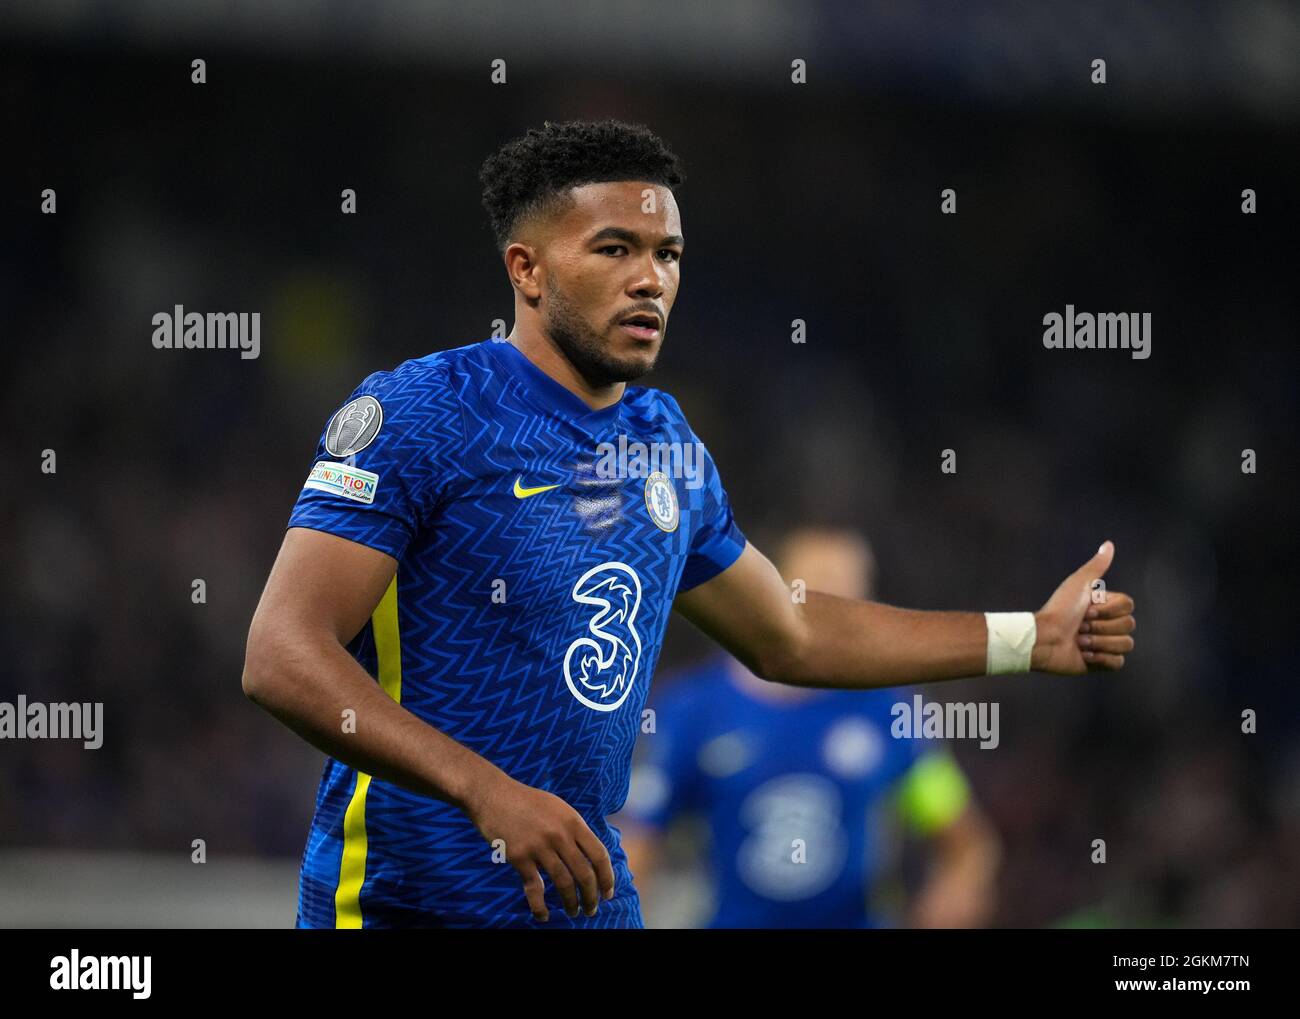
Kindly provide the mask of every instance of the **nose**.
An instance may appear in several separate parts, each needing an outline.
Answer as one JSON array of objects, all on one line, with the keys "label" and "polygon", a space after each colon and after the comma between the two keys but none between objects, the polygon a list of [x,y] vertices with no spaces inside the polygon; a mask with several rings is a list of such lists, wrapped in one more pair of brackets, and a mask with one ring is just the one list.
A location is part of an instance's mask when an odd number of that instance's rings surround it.
[{"label": "nose", "polygon": [[659,298],[664,292],[665,288],[664,279],[660,269],[654,260],[654,253],[650,253],[650,258],[638,265],[639,270],[629,281],[627,291],[628,295],[635,298]]}]

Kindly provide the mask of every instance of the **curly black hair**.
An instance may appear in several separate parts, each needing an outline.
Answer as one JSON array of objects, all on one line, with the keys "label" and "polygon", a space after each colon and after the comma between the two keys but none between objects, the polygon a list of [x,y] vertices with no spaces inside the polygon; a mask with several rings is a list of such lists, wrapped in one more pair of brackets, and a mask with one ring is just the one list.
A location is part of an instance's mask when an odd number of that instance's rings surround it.
[{"label": "curly black hair", "polygon": [[599,122],[573,121],[545,124],[506,144],[484,161],[479,176],[483,188],[482,199],[499,252],[504,250],[522,220],[563,199],[569,188],[589,183],[626,180],[645,181],[677,190],[686,178],[680,161],[663,140],[644,126],[608,119]]}]

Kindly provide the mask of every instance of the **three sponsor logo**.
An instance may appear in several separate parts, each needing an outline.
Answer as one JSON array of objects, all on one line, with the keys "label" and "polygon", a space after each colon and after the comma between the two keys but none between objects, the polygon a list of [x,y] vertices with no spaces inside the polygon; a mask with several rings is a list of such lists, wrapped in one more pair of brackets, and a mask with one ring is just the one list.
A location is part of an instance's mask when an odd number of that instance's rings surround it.
[{"label": "three sponsor logo", "polygon": [[[621,706],[632,689],[639,669],[642,647],[635,621],[642,597],[641,580],[631,565],[609,561],[585,571],[570,592],[574,601],[591,609],[585,633],[570,643],[562,665],[566,685],[575,698],[594,711],[609,712]],[[698,443],[629,443],[625,435],[617,442],[598,445],[591,481],[602,484],[627,478],[645,478],[643,497],[646,515],[661,532],[672,533],[680,526],[680,504],[672,478],[664,466],[684,478],[688,488],[702,485],[703,446]],[[343,461],[366,449],[378,437],[384,417],[382,404],[372,396],[361,396],[337,410],[325,429],[324,452]],[[368,505],[374,503],[380,476],[349,463],[322,460],[314,464],[304,487]],[[521,501],[563,488],[562,483],[527,485],[524,474],[515,474],[510,492]]]}]

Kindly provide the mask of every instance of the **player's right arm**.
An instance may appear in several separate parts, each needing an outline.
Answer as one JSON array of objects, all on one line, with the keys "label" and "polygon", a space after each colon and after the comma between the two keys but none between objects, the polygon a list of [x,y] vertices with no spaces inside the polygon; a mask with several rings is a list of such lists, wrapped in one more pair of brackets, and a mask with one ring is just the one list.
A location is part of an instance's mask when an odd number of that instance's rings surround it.
[{"label": "player's right arm", "polygon": [[[250,627],[242,681],[246,695],[323,752],[361,772],[451,804],[466,812],[487,840],[503,839],[507,858],[521,876],[531,911],[541,920],[547,917],[541,873],[551,876],[571,916],[577,914],[580,898],[588,916],[595,912],[599,894],[612,898],[615,879],[606,849],[575,810],[558,797],[515,781],[495,765],[430,725],[391,699],[345,648],[373,613],[395,574],[397,562],[385,553],[331,534],[293,526],[287,532]],[[356,725],[343,726],[350,708]]]}]

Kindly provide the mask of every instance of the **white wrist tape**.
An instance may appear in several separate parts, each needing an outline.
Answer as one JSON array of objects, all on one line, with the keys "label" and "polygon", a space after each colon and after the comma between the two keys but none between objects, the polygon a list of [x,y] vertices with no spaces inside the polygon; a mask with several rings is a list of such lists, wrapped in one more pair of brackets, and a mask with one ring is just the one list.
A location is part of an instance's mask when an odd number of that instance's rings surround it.
[{"label": "white wrist tape", "polygon": [[1036,624],[1033,612],[986,612],[987,639],[986,674],[994,675],[1029,672],[1031,665],[1032,652],[1036,641]]}]

